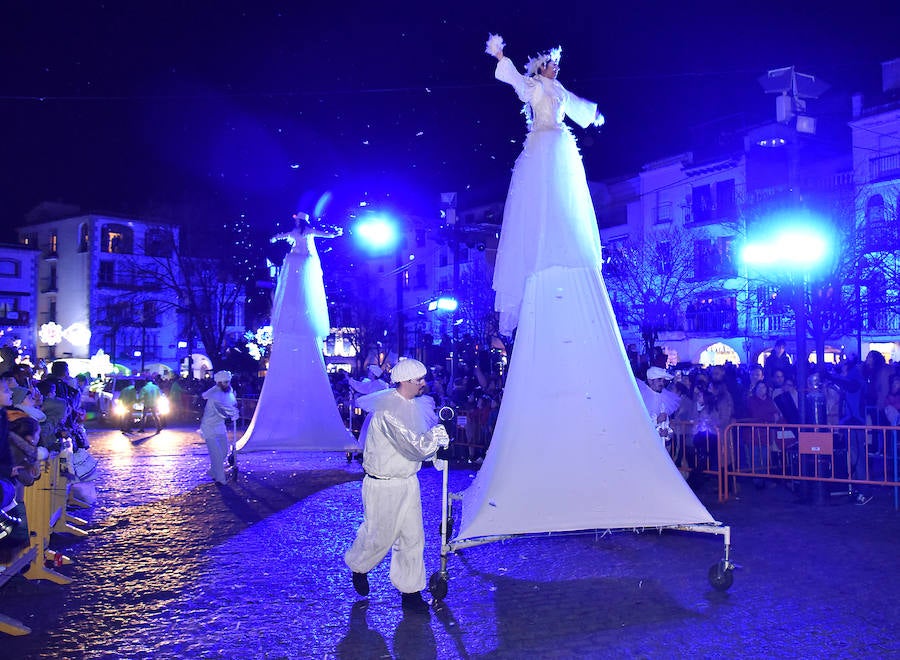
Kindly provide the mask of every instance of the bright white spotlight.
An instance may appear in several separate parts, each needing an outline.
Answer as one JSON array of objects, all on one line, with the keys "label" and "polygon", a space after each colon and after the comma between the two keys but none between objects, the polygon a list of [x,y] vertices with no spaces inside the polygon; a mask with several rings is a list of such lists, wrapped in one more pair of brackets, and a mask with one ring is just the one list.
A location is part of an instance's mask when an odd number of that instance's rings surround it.
[{"label": "bright white spotlight", "polygon": [[771,266],[788,269],[809,269],[821,264],[829,253],[829,243],[822,234],[810,227],[798,226],[786,229],[768,239],[744,245],[741,255],[745,263],[758,266]]},{"label": "bright white spotlight", "polygon": [[368,247],[378,250],[391,248],[397,241],[397,231],[394,223],[381,216],[372,216],[361,219],[356,225],[355,232]]},{"label": "bright white spotlight", "polygon": [[455,298],[449,297],[442,297],[437,300],[437,309],[443,311],[454,312],[458,307],[458,302]]}]

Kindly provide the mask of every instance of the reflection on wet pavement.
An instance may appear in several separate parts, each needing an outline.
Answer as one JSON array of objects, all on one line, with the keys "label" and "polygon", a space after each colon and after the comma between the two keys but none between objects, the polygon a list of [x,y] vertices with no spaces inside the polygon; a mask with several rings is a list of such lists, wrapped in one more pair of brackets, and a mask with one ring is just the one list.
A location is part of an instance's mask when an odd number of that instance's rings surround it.
[{"label": "reflection on wet pavement", "polygon": [[[897,531],[896,515],[888,508],[799,507],[774,490],[712,511],[733,525],[736,559],[743,567],[729,593],[712,592],[705,580],[707,567],[722,553],[717,540],[689,535],[631,534],[560,536],[520,539],[470,549],[451,557],[448,598],[426,615],[404,615],[383,563],[370,574],[372,594],[358,601],[342,558],[361,519],[360,466],[338,454],[240,454],[238,483],[220,486],[208,479],[205,444],[191,431],[166,429],[157,435],[126,436],[112,431],[91,432],[92,450],[101,461],[98,504],[89,514],[91,535],[82,541],[54,535],[53,547],[66,550],[76,563],[59,569],[75,579],[67,586],[14,579],[0,591],[0,610],[21,619],[35,631],[28,637],[0,639],[2,658],[192,658],[526,657],[782,655],[815,657],[825,648],[850,650],[851,639],[867,639],[867,650],[884,657],[897,649],[888,614],[898,607],[898,579],[885,558],[893,556],[885,530]],[[426,531],[426,562],[429,573],[438,567],[439,474],[427,465],[421,472]],[[866,587],[879,593],[879,607],[861,616]],[[452,470],[451,485],[457,491],[472,480],[471,470]],[[797,542],[817,558],[814,564],[786,550]],[[867,556],[866,567],[847,560]]]}]

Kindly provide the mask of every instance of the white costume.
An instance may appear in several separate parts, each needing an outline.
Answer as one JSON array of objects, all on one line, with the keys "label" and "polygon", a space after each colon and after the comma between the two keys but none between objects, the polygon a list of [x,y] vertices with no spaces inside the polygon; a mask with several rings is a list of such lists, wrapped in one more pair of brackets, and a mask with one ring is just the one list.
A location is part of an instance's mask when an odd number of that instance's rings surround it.
[{"label": "white costume", "polygon": [[[518,330],[497,422],[485,460],[470,486],[462,494],[462,519],[455,540],[519,534],[709,522],[713,519],[683,480],[649,420],[634,379],[603,279],[599,233],[581,159],[572,136],[562,121],[566,114],[582,125],[602,123],[594,105],[572,95],[554,80],[539,74],[532,79],[520,75],[505,56],[496,64],[495,77],[512,85],[533,112],[532,126],[514,169],[503,218],[494,282],[503,331]],[[488,52],[500,56],[498,47]]]},{"label": "white costume", "polygon": [[226,483],[225,463],[228,451],[228,440],[225,419],[235,419],[238,415],[237,403],[233,390],[223,391],[217,383],[222,382],[230,382],[230,373],[226,380],[223,372],[218,372],[215,377],[217,384],[201,394],[206,403],[201,421],[200,432],[207,445],[210,459],[211,467],[210,473],[214,480],[221,483]]},{"label": "white costume", "polygon": [[291,246],[291,251],[285,256],[282,267],[283,275],[279,277],[273,302],[272,315],[272,326],[284,333],[306,335],[311,333],[321,339],[329,334],[330,326],[321,265],[314,242],[315,237],[325,237],[326,234],[307,227],[298,227],[292,231],[274,236],[270,241],[286,240]]},{"label": "white costume", "polygon": [[[636,382],[651,421],[656,427],[658,431],[666,431],[667,437],[671,429],[669,421],[674,413],[680,408],[680,400],[677,394],[667,389],[657,392],[643,381],[638,380]],[[658,416],[662,413],[666,414],[666,418],[663,422],[658,421]],[[665,436],[660,435],[660,438],[664,440]]]},{"label": "white costume", "polygon": [[280,270],[272,308],[273,341],[267,374],[251,422],[237,445],[238,450],[246,452],[278,450],[295,451],[340,451],[355,450],[357,443],[342,421],[326,371],[322,350],[322,340],[329,333],[330,327],[321,267],[314,241],[315,237],[334,237],[339,235],[299,226],[290,232],[273,236],[272,241],[285,240],[291,245]]},{"label": "white costume", "polygon": [[495,308],[500,314],[500,331],[510,335],[518,322],[519,311],[527,279],[531,274],[555,266],[595,268],[602,261],[601,248],[594,209],[587,184],[583,164],[573,136],[563,120],[566,115],[584,128],[593,123],[597,114],[597,106],[568,92],[558,81],[539,75],[528,77],[521,75],[508,58],[504,57],[496,65],[495,77],[513,86],[519,98],[529,105],[532,119],[523,149],[515,164],[503,215],[503,226],[497,253],[493,284],[496,293]]},{"label": "white costume", "polygon": [[397,589],[405,593],[418,592],[425,588],[424,539],[421,498],[417,474],[423,461],[431,458],[439,446],[446,443],[447,436],[434,411],[434,401],[428,396],[419,396],[409,401],[395,389],[364,396],[358,403],[371,414],[366,422],[363,466],[366,473],[362,486],[364,520],[351,547],[345,554],[345,563],[354,573],[369,573],[391,549],[390,580]]}]

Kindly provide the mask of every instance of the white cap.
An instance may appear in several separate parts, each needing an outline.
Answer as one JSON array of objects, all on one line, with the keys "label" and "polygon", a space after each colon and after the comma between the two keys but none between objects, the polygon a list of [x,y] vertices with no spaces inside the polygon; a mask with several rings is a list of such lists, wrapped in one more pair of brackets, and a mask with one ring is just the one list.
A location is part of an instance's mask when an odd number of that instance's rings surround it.
[{"label": "white cap", "polygon": [[396,383],[413,380],[424,377],[427,372],[425,365],[419,361],[411,358],[406,358],[400,360],[391,370],[391,382]]},{"label": "white cap", "polygon": [[232,375],[230,371],[222,370],[215,373],[213,378],[216,383],[220,383],[229,382],[232,380]]},{"label": "white cap", "polygon": [[669,374],[666,370],[655,366],[651,367],[647,370],[646,379],[648,380],[659,379],[672,380],[673,376]]}]

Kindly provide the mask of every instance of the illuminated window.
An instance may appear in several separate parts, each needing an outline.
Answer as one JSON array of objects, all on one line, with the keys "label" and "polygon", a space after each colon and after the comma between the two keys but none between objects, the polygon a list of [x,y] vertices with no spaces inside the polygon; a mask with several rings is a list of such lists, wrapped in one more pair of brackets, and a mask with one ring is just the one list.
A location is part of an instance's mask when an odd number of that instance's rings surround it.
[{"label": "illuminated window", "polygon": [[79,243],[78,252],[85,252],[88,250],[89,236],[89,232],[87,223],[82,223],[79,228]]},{"label": "illuminated window", "polygon": [[111,224],[103,226],[102,235],[101,251],[108,253],[121,254],[133,254],[133,233],[130,228],[122,225]]},{"label": "illuminated window", "polygon": [[54,231],[50,234],[49,241],[49,253],[56,253],[58,248],[58,236],[56,231]]}]

